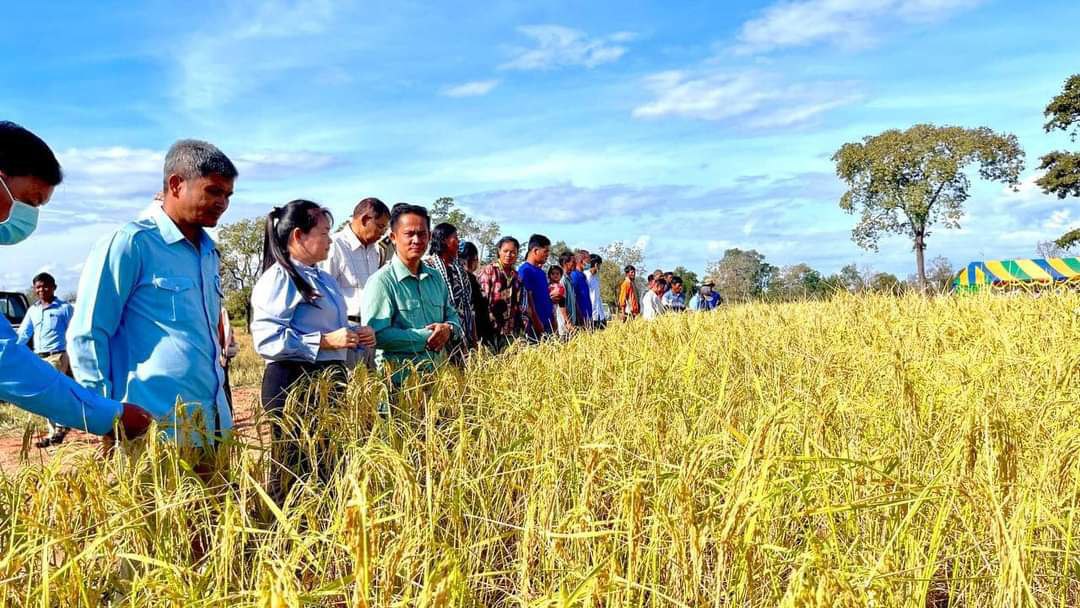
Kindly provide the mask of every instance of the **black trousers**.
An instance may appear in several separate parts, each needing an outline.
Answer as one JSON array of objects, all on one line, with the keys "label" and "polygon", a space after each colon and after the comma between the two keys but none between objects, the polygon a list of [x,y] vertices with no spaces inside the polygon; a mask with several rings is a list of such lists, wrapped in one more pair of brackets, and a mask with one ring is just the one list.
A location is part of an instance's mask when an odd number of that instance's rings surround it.
[{"label": "black trousers", "polygon": [[[340,362],[326,362],[318,363],[284,361],[269,363],[264,372],[261,390],[261,404],[271,419],[271,462],[268,477],[268,494],[279,505],[283,505],[289,491],[294,483],[307,481],[314,475],[319,482],[326,483],[333,473],[337,459],[328,437],[316,437],[318,418],[317,413],[319,404],[313,391],[308,390],[312,380],[327,375],[332,384],[330,395],[331,401],[342,397],[347,379],[346,366]],[[286,412],[290,394],[294,395],[293,408]]]}]

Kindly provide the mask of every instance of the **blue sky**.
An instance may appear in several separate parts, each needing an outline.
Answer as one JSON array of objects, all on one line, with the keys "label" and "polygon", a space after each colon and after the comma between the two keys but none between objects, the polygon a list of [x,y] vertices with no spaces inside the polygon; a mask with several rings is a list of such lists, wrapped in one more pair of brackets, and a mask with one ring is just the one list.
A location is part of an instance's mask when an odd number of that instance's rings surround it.
[{"label": "blue sky", "polygon": [[936,230],[929,240],[928,257],[943,255],[957,266],[974,259],[1033,256],[1035,245],[1080,224],[1078,201],[1044,197],[1032,183],[1039,155],[1071,145],[1064,135],[1042,133],[1042,109],[1078,65],[1080,38],[1066,24],[1080,22],[1080,3],[985,0],[788,0],[784,2],[505,2],[464,10],[450,3],[245,1],[229,2],[100,2],[15,3],[5,9],[5,35],[0,38],[0,117],[22,123],[51,143],[67,172],[33,240],[0,250],[0,288],[24,288],[34,273],[46,268],[72,289],[92,242],[142,212],[159,186],[163,151],[177,138],[196,137],[214,142],[239,163],[241,174],[226,222],[262,214],[273,205],[301,196],[323,202],[341,219],[362,196],[426,203],[448,194],[474,215],[498,221],[507,232],[523,237],[535,231],[593,250],[616,239],[644,246],[649,267],[684,265],[700,272],[728,247],[755,248],[776,266],[805,262],[827,273],[851,262],[907,276],[914,269],[910,244],[899,238],[883,239],[879,254],[859,249],[849,238],[855,218],[837,207],[842,188],[829,157],[846,141],[921,122],[988,127],[1016,134],[1028,154],[1024,182],[1016,194],[995,183],[976,186],[960,230]]}]

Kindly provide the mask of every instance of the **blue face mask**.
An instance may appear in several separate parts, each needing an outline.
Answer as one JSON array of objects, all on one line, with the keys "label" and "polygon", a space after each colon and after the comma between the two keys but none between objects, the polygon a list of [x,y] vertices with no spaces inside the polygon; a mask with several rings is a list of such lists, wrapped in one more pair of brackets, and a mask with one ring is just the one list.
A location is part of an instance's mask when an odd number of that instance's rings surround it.
[{"label": "blue face mask", "polygon": [[9,189],[4,179],[0,177],[0,183],[13,203],[8,217],[4,222],[0,222],[0,245],[14,245],[28,238],[37,227],[39,215],[39,209],[14,198]]}]

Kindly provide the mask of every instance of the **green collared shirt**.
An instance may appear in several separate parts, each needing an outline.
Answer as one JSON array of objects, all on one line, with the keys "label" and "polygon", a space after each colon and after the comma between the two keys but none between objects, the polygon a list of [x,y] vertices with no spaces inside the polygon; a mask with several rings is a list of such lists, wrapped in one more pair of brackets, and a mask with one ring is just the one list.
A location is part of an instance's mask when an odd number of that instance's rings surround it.
[{"label": "green collared shirt", "polygon": [[445,351],[433,352],[426,349],[426,342],[433,332],[425,327],[434,323],[450,323],[457,338],[463,335],[458,314],[450,301],[448,287],[437,271],[422,263],[418,275],[413,275],[401,259],[395,254],[391,261],[370,277],[364,287],[361,309],[363,324],[372,328],[376,336],[376,363],[389,362],[395,370],[393,380],[396,385],[404,378],[410,363],[421,369],[433,369],[447,359]]}]

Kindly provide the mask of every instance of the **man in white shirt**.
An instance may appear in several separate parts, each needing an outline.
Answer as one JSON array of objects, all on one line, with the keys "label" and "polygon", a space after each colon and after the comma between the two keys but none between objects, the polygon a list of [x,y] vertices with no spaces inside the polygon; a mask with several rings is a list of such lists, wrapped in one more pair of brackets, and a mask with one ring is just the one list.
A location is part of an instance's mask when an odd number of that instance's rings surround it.
[{"label": "man in white shirt", "polygon": [[665,293],[667,289],[667,281],[662,277],[658,277],[653,280],[641,301],[641,314],[644,319],[649,320],[658,318],[662,313],[664,309],[660,295]]},{"label": "man in white shirt", "polygon": [[[355,207],[349,224],[333,235],[328,258],[320,264],[321,268],[337,281],[346,304],[349,321],[360,324],[363,288],[367,281],[377,270],[388,262],[393,254],[393,249],[384,239],[390,220],[390,212],[386,205],[378,198],[370,197],[360,201]],[[370,350],[359,351],[351,350],[347,365],[352,369],[363,357],[365,364],[374,365]]]},{"label": "man in white shirt", "polygon": [[596,254],[590,254],[588,262],[588,268],[585,272],[589,288],[589,293],[592,310],[592,314],[593,326],[597,329],[601,329],[605,328],[608,319],[604,307],[601,294],[601,286],[599,273],[602,262],[602,257]]}]

